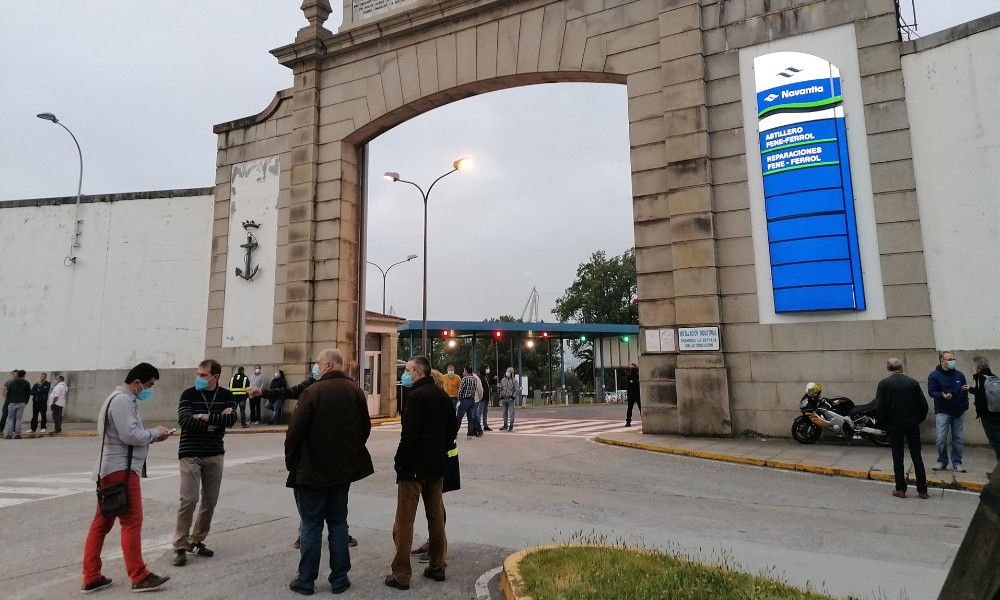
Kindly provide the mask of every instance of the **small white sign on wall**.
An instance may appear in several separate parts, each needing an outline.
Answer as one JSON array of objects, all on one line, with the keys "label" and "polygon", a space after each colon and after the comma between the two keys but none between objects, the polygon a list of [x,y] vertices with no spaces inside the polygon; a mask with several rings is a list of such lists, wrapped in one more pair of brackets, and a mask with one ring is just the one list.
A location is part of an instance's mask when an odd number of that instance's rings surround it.
[{"label": "small white sign on wall", "polygon": [[720,350],[719,327],[694,327],[692,328],[678,328],[678,344],[680,351],[716,351]]},{"label": "small white sign on wall", "polygon": [[645,351],[648,353],[675,352],[676,348],[674,332],[673,328],[667,328],[663,329],[645,329]]}]

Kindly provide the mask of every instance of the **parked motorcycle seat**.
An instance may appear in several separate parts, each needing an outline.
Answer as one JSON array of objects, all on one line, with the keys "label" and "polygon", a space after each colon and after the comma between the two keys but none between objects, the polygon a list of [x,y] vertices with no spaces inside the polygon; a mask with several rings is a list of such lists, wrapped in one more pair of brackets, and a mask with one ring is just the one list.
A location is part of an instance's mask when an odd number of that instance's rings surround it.
[{"label": "parked motorcycle seat", "polygon": [[850,412],[850,416],[853,417],[865,414],[871,412],[875,405],[875,401],[874,400],[866,404],[860,405],[856,405]]}]

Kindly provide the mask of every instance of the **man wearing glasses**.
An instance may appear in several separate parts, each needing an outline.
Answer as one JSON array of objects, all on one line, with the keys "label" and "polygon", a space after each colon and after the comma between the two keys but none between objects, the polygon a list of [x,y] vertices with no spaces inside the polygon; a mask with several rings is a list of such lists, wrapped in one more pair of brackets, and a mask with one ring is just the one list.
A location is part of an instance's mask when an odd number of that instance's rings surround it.
[{"label": "man wearing glasses", "polygon": [[[236,404],[232,393],[219,385],[221,365],[213,359],[206,359],[199,364],[196,373],[195,385],[181,393],[178,409],[178,420],[181,430],[179,446],[180,476],[180,501],[173,544],[174,551],[173,566],[183,566],[187,563],[186,552],[208,558],[215,554],[203,544],[210,530],[211,521],[218,498],[223,472],[224,444],[223,440],[226,429],[236,423]],[[200,490],[201,502],[192,533],[192,519],[198,503]]]}]

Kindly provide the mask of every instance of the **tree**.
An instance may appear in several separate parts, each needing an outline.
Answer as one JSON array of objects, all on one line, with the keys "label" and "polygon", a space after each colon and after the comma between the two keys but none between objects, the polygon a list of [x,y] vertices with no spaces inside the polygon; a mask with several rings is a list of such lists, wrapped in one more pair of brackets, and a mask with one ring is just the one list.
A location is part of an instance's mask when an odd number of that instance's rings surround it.
[{"label": "tree", "polygon": [[579,265],[574,281],[556,301],[553,313],[560,322],[575,321],[582,323],[638,324],[638,309],[635,303],[637,292],[635,257],[635,249],[629,249],[619,256],[608,258],[605,251],[597,251],[592,254],[589,261]]}]

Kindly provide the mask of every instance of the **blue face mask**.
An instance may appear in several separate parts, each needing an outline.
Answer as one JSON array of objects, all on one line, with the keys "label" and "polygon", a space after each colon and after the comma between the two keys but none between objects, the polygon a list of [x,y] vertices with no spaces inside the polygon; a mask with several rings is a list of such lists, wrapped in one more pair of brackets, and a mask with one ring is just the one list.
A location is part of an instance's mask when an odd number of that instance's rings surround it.
[{"label": "blue face mask", "polygon": [[197,391],[202,391],[208,388],[209,384],[208,380],[202,377],[196,377],[194,386]]},{"label": "blue face mask", "polygon": [[956,366],[956,360],[950,360],[946,363],[949,369],[954,370]]},{"label": "blue face mask", "polygon": [[412,377],[409,372],[404,372],[401,378],[401,384],[405,387],[411,387],[413,383]]},{"label": "blue face mask", "polygon": [[153,393],[153,388],[143,388],[136,396],[137,400],[144,402],[148,400],[152,397]]},{"label": "blue face mask", "polygon": [[312,378],[317,380],[320,379],[321,375],[320,369],[318,363],[314,363],[311,368],[311,374]]}]

